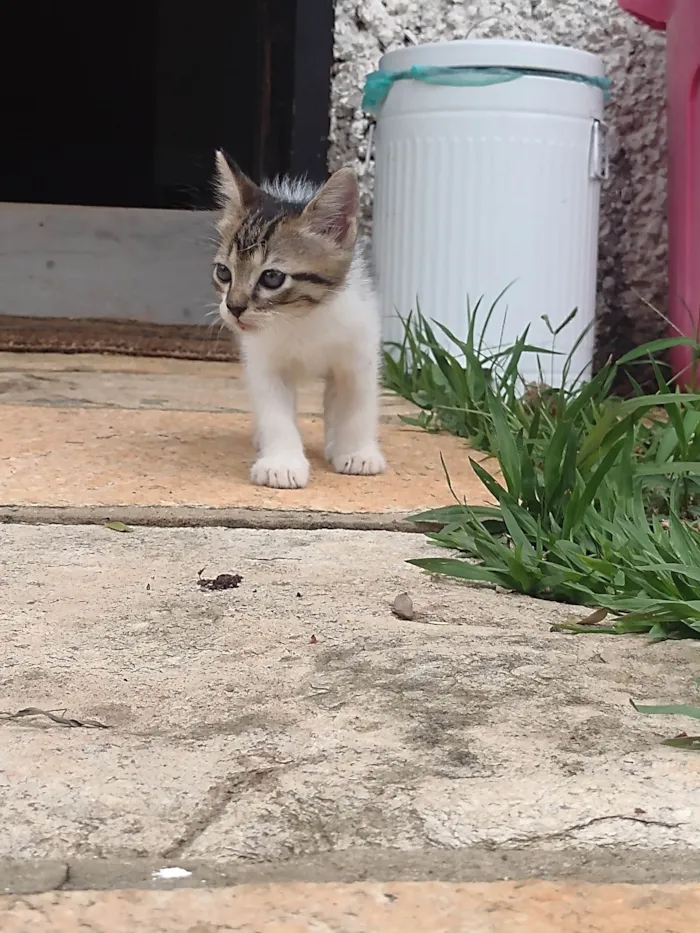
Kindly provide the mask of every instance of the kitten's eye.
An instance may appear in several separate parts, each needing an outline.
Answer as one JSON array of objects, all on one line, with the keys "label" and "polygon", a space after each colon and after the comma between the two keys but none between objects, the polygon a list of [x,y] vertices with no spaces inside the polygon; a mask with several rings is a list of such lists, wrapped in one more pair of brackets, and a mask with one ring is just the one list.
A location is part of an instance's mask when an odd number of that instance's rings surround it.
[{"label": "kitten's eye", "polygon": [[272,290],[280,288],[286,279],[286,274],[277,269],[269,269],[262,272],[259,279],[259,284],[265,288]]},{"label": "kitten's eye", "polygon": [[228,267],[220,263],[216,263],[214,267],[214,273],[217,280],[224,284],[230,283],[232,279],[232,275]]}]

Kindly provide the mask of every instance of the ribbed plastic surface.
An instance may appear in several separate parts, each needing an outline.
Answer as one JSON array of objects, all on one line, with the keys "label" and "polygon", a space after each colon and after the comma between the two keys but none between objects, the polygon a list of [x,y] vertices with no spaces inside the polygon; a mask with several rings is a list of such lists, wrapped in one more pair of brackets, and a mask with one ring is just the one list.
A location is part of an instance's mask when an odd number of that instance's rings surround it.
[{"label": "ribbed plastic surface", "polygon": [[[393,87],[379,115],[376,137],[376,177],[374,215],[374,254],[387,340],[399,340],[404,330],[395,313],[405,316],[418,305],[425,316],[441,322],[462,339],[466,334],[468,301],[473,307],[483,295],[481,318],[502,290],[512,283],[493,316],[487,332],[487,346],[511,344],[529,324],[531,342],[551,348],[553,340],[543,315],[555,329],[576,306],[579,315],[556,340],[556,349],[566,356],[581,332],[594,321],[600,180],[593,177],[598,167],[594,143],[596,119],[602,119],[603,95],[597,88],[544,77],[526,77],[510,83],[481,88],[439,87],[403,80]],[[590,371],[593,343],[592,329],[573,355],[572,375]],[[564,357],[540,357],[546,382],[559,381]],[[523,376],[529,380],[539,379],[537,358],[529,357]]]}]

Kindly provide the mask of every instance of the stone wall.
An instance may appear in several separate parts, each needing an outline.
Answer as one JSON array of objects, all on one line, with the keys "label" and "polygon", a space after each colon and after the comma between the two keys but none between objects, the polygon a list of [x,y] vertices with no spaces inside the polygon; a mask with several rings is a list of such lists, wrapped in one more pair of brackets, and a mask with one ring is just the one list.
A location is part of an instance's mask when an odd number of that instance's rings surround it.
[{"label": "stone wall", "polygon": [[[667,247],[666,223],[665,36],[645,28],[619,9],[616,0],[476,0],[337,0],[330,160],[332,169],[346,163],[360,164],[366,153],[368,122],[360,107],[365,74],[375,69],[382,53],[407,44],[461,38],[514,38],[576,46],[601,55],[614,85],[607,112],[612,131],[611,177],[603,192],[600,242],[598,356],[602,358],[659,335],[665,326],[651,306],[665,313],[667,289],[666,259]],[[371,169],[363,180],[363,203],[368,224],[371,211]]]}]

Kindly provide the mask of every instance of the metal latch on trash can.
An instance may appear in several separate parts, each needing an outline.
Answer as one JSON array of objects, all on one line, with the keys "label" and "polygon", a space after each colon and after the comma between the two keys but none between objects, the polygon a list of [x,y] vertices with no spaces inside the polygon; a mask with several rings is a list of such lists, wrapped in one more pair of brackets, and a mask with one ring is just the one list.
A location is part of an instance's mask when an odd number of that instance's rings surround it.
[{"label": "metal latch on trash can", "polygon": [[592,129],[590,157],[590,177],[595,180],[607,180],[610,174],[609,159],[608,136],[608,127],[604,122],[597,119],[593,121]]},{"label": "metal latch on trash can", "polygon": [[374,154],[374,136],[376,124],[374,120],[371,120],[368,127],[368,131],[366,139],[366,153],[357,175],[362,178],[367,172]]}]

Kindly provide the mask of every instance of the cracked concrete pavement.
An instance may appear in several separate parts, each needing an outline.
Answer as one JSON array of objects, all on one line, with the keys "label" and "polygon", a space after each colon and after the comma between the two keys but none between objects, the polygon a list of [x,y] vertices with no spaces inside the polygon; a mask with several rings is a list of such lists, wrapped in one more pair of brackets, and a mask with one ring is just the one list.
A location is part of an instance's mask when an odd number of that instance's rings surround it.
[{"label": "cracked concrete pavement", "polygon": [[[318,466],[313,484],[296,496],[262,494],[247,483],[248,414],[235,367],[167,361],[0,355],[0,713],[0,929],[5,933],[178,933],[206,933],[218,929],[306,931],[459,933],[467,927],[485,933],[692,932],[697,925],[697,884],[700,874],[699,761],[659,743],[686,722],[637,715],[628,700],[693,701],[697,646],[686,643],[651,645],[638,638],[575,637],[550,632],[572,609],[432,578],[404,562],[432,550],[426,541],[406,519],[406,513],[446,502],[440,452],[446,457],[453,480],[471,503],[483,496],[459,440],[410,431],[397,420],[406,403],[382,397],[382,428],[393,469],[383,477],[347,482]],[[27,706],[100,721],[108,729],[68,728],[43,716],[10,717]],[[243,574],[236,590],[206,593],[196,584],[199,572]],[[317,392],[301,396],[304,428],[312,443],[319,428]],[[417,617],[408,623],[391,615],[391,602],[401,590],[412,593]],[[103,525],[110,518],[134,524],[131,533],[118,534]]]},{"label": "cracked concrete pavement", "polygon": [[[691,700],[698,648],[691,643],[644,644],[643,639],[561,635],[549,630],[572,609],[430,577],[404,562],[431,550],[423,536],[382,532],[139,528],[122,535],[101,526],[0,526],[3,567],[0,577],[1,709],[10,712],[31,706],[102,721],[109,729],[65,728],[37,716],[3,723],[1,856],[50,873],[45,887],[148,884],[153,864],[195,865],[207,884],[260,879],[372,878],[399,880],[417,875],[460,880],[566,874],[600,880],[696,879],[700,873],[700,809],[696,804],[700,760],[659,744],[683,726],[678,720],[638,715],[628,700]],[[244,577],[238,590],[202,592],[196,574],[210,575],[236,571]],[[403,590],[411,591],[418,614],[412,623],[393,617],[390,602]],[[12,890],[21,890],[22,871],[6,860],[0,872]],[[110,868],[100,883],[90,872],[94,856]]]}]

